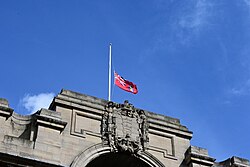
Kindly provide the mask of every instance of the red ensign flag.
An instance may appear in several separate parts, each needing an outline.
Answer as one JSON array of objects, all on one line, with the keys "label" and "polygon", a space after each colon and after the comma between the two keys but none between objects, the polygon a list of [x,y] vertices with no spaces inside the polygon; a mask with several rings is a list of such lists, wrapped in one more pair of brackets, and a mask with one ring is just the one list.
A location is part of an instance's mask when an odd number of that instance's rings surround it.
[{"label": "red ensign flag", "polygon": [[115,85],[116,85],[120,88],[126,91],[130,92],[134,94],[137,94],[138,92],[137,86],[132,82],[131,82],[127,80],[126,80],[115,72]]}]

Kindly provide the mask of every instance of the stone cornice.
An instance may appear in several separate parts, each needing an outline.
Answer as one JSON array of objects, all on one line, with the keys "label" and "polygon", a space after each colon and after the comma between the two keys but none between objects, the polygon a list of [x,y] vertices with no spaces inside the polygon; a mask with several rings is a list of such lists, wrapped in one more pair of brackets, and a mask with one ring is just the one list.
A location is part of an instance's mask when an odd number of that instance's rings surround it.
[{"label": "stone cornice", "polygon": [[[20,153],[20,155],[13,154],[9,153],[2,153],[1,151],[0,156],[0,160],[2,163],[6,163],[9,166],[31,166],[48,167],[63,167],[62,165],[49,163],[50,162],[43,162],[39,159],[32,158],[26,157]],[[27,155],[29,155],[28,153]]]},{"label": "stone cornice", "polygon": [[[52,103],[49,108],[51,110],[55,110],[56,106],[61,106],[72,109],[87,110],[87,111],[97,115],[102,115],[105,110],[105,106],[109,103],[107,102],[109,101],[95,97],[82,94],[68,90],[63,89],[54,99]],[[192,132],[190,131],[184,126],[180,124],[180,120],[178,119],[147,111],[144,110],[148,120],[149,126],[151,128],[155,130],[172,133],[173,134],[190,139],[192,138]],[[136,110],[140,110],[141,109],[135,108]]]},{"label": "stone cornice", "polygon": [[217,162],[212,166],[215,167],[250,167],[250,165],[249,160],[242,158],[234,156],[232,157],[227,159],[227,160],[221,162]]},{"label": "stone cornice", "polygon": [[193,138],[192,137],[193,132],[189,131],[185,126],[181,125],[179,119],[177,119],[165,116],[158,114],[157,114],[150,112],[146,112],[150,129],[154,129],[163,132],[165,131],[166,132],[172,133],[178,136],[184,137],[189,139]]},{"label": "stone cornice", "polygon": [[45,109],[41,109],[36,115],[37,124],[43,126],[47,127],[61,131],[64,129],[67,124],[67,122],[63,121],[62,121],[61,117],[61,113]]},{"label": "stone cornice", "polygon": [[0,106],[0,115],[6,117],[7,118],[11,116],[14,110],[11,108],[3,106]]},{"label": "stone cornice", "polygon": [[239,167],[250,167],[250,165],[249,160],[242,158],[234,156],[231,158],[231,162],[234,166]]},{"label": "stone cornice", "polygon": [[77,104],[79,105],[85,105],[91,107],[97,108],[99,109],[103,109],[104,111],[104,105],[105,107],[108,102],[107,100],[102,99],[92,96],[82,94],[68,90],[62,89],[61,91],[53,101],[49,108],[53,110],[55,106],[55,104],[62,104],[62,101],[59,100],[63,100],[65,103],[65,105],[70,106],[73,102],[75,105],[76,108]]},{"label": "stone cornice", "polygon": [[199,147],[191,146],[190,146],[185,155],[185,160],[187,165],[191,164],[189,163],[195,164],[193,163],[197,164],[209,166],[213,166],[214,163],[216,159],[213,158],[209,156],[207,150]]}]

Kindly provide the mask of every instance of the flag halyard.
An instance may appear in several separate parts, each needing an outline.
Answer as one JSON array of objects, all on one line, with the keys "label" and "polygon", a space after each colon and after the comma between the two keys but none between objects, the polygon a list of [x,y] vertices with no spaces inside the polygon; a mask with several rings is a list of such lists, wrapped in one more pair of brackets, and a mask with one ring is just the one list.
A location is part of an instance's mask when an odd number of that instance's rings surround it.
[{"label": "flag halyard", "polygon": [[115,79],[115,85],[116,85],[123,90],[124,90],[131,93],[136,94],[138,93],[138,91],[137,87],[134,83],[127,80],[126,80],[118,74],[115,72],[114,71]]}]

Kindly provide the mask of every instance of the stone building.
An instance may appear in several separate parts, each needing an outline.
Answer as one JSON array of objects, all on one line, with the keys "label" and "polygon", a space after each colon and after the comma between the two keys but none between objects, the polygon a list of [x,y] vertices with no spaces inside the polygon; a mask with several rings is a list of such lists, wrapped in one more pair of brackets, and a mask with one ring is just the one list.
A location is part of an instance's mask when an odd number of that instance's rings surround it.
[{"label": "stone building", "polygon": [[164,116],[141,109],[135,107],[127,101],[121,104],[74,92],[67,90],[63,90],[56,96],[48,109],[41,109],[34,114],[29,116],[25,116],[17,114],[9,106],[8,101],[4,99],[0,99],[0,166],[17,167],[29,166],[40,167],[98,167],[102,166],[139,167],[194,167],[199,166],[206,167],[210,166],[219,167],[250,167],[248,160],[236,157],[232,157],[222,162],[216,162],[214,158],[209,156],[206,149],[201,148],[189,145],[192,137],[192,132],[186,127],[181,124],[179,119]]}]

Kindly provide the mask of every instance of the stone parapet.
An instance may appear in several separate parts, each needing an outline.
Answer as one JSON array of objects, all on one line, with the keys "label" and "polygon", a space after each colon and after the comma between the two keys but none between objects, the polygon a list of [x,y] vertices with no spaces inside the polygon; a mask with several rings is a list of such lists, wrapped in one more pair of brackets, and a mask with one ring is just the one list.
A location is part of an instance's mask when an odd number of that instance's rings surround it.
[{"label": "stone parapet", "polygon": [[201,165],[209,167],[209,166],[213,166],[213,165],[215,161],[216,160],[208,155],[208,151],[206,149],[194,146],[190,146],[185,155],[185,164],[186,162],[187,166],[192,167],[199,166]]},{"label": "stone parapet", "polygon": [[146,113],[150,129],[153,130],[157,130],[163,132],[171,133],[178,136],[184,137],[191,140],[193,132],[189,131],[186,127],[180,124],[180,120],[175,118],[173,118],[158,114],[150,112],[149,113],[148,111],[144,113]]},{"label": "stone parapet", "polygon": [[[101,116],[105,110],[105,106],[109,103],[107,102],[109,101],[91,96],[85,95],[75,92],[63,89],[60,94],[59,93],[57,97],[55,97],[52,103],[49,108],[51,110],[57,110],[56,107],[59,106],[65,107],[71,109],[88,110],[89,113],[94,113],[92,114]],[[188,128],[180,124],[180,120],[178,119],[158,114],[144,110],[148,120],[149,126],[151,129],[158,130],[162,132],[166,132],[183,137],[190,139],[192,138],[192,132],[188,130]],[[134,108],[137,110],[141,110],[142,109]]]},{"label": "stone parapet", "polygon": [[69,108],[74,108],[85,109],[85,106],[88,107],[97,109],[103,111],[106,109],[104,108],[108,102],[107,100],[102,99],[91,96],[86,95],[71,91],[63,89],[62,89],[60,93],[54,99],[49,108],[51,110],[56,110],[56,106],[61,106]]},{"label": "stone parapet", "polygon": [[1,98],[0,99],[0,106],[7,107],[9,107],[9,104],[7,99]]},{"label": "stone parapet", "polygon": [[13,111],[13,109],[9,107],[9,104],[7,100],[3,98],[0,98],[0,116],[6,117],[6,119],[12,115]]},{"label": "stone parapet", "polygon": [[233,166],[238,167],[250,167],[250,165],[249,160],[242,158],[234,156],[231,158],[231,162]]},{"label": "stone parapet", "polygon": [[227,160],[220,162],[215,163],[214,166],[215,167],[250,167],[250,165],[249,160],[243,158],[239,158],[239,157],[234,156],[232,157],[227,159]]},{"label": "stone parapet", "polygon": [[36,114],[36,116],[37,120],[36,120],[38,125],[53,128],[51,129],[55,129],[61,131],[64,129],[67,124],[67,122],[66,122],[61,119],[61,113],[59,112],[57,112],[45,109],[41,109],[38,113],[40,114]]}]

